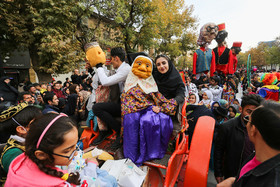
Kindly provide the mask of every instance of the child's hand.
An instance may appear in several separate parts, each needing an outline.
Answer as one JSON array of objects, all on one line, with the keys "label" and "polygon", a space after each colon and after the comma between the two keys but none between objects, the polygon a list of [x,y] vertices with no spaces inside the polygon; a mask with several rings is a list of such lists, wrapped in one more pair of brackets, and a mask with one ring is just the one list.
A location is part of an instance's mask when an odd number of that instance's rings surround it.
[{"label": "child's hand", "polygon": [[153,106],[152,109],[155,113],[159,113],[160,111],[160,107],[157,106]]}]

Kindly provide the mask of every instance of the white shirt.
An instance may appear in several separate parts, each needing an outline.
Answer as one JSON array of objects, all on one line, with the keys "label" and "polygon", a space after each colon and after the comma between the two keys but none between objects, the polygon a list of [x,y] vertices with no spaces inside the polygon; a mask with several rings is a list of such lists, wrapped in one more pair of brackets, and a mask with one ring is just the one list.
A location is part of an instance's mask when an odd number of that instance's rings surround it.
[{"label": "white shirt", "polygon": [[124,62],[123,62],[116,71],[116,73],[114,75],[108,76],[106,74],[103,67],[102,69],[101,67],[97,69],[98,75],[100,81],[103,86],[111,86],[117,84],[119,84],[120,92],[122,92],[124,87],[124,83],[127,77],[127,76],[131,69],[130,65]]},{"label": "white shirt", "polygon": [[188,86],[188,84],[186,84],[186,89],[185,96],[188,97],[190,93],[197,94],[198,94],[198,92],[197,88],[195,84],[190,82]]},{"label": "white shirt", "polygon": [[215,86],[210,85],[209,88],[210,92],[211,91],[213,95],[213,101],[217,101],[217,102],[221,99],[223,90],[224,89],[217,85]]}]

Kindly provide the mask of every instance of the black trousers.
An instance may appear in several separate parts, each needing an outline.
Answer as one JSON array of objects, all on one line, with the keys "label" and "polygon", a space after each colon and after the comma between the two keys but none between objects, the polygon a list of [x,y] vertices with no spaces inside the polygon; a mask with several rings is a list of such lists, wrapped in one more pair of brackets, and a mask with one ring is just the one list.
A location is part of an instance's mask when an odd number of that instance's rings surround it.
[{"label": "black trousers", "polygon": [[119,103],[108,102],[104,103],[98,103],[94,104],[92,109],[94,114],[102,120],[107,126],[108,127],[114,130],[115,130],[118,135],[120,134],[121,124],[114,118],[119,117],[121,117],[121,104]]}]

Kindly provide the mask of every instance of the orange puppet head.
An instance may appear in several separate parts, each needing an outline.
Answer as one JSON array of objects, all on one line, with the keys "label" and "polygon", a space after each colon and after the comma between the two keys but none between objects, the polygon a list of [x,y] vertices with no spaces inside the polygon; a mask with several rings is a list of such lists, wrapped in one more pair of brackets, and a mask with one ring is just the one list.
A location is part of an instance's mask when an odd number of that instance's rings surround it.
[{"label": "orange puppet head", "polygon": [[84,48],[85,48],[86,54],[86,58],[89,62],[92,67],[94,67],[99,63],[103,63],[103,65],[106,61],[106,56],[102,49],[100,47],[98,43],[96,42],[93,42],[86,44]]},{"label": "orange puppet head", "polygon": [[132,68],[132,73],[141,79],[146,79],[151,76],[153,67],[152,65],[152,61],[149,57],[143,56],[138,56],[134,61]]}]

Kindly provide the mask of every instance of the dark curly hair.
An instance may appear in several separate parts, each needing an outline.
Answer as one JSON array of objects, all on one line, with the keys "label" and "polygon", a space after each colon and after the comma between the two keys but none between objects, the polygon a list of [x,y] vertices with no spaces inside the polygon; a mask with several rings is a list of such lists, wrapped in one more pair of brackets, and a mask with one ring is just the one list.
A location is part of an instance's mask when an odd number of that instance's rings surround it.
[{"label": "dark curly hair", "polygon": [[[53,168],[54,164],[54,158],[52,154],[54,149],[60,146],[64,141],[64,135],[76,127],[74,123],[70,118],[66,117],[61,117],[55,121],[51,127],[48,130],[41,141],[39,148],[37,149],[36,145],[40,136],[46,127],[58,114],[49,113],[37,119],[30,125],[30,129],[28,134],[26,138],[26,150],[25,154],[38,166],[40,170],[49,175],[61,178],[64,174],[64,173]],[[80,184],[79,173],[70,173],[67,182],[73,184],[78,185]],[[39,160],[35,155],[35,151],[38,149],[48,154],[48,159],[44,160]]]}]

